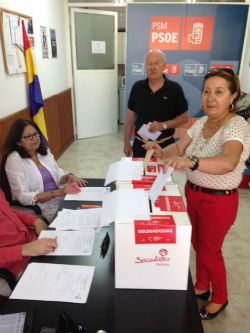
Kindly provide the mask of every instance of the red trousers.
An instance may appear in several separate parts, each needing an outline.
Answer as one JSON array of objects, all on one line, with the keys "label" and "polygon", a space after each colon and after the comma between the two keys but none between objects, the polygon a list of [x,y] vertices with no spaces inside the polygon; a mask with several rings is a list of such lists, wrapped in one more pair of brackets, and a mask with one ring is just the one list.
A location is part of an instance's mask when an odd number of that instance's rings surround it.
[{"label": "red trousers", "polygon": [[196,279],[195,288],[198,290],[208,290],[210,287],[210,282],[212,289],[212,302],[219,304],[224,304],[227,299],[227,294],[226,271],[221,249],[225,237],[228,231],[234,222],[236,218],[238,206],[238,192],[227,195],[215,195],[194,191],[186,184],[185,189],[185,193],[187,201],[187,209],[192,226],[192,235],[191,239],[193,247],[196,253]]}]

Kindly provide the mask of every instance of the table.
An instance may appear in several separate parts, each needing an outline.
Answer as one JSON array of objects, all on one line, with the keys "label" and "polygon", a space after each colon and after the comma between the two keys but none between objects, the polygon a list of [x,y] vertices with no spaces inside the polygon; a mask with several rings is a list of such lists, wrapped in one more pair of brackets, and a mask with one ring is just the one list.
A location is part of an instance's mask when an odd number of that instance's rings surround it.
[{"label": "table", "polygon": [[[114,223],[109,227],[103,228],[96,236],[95,243],[92,256],[86,257],[48,257],[44,256],[37,258],[33,258],[32,261],[38,262],[72,264],[78,265],[93,265],[96,267],[87,302],[86,304],[77,304],[57,302],[10,300],[1,308],[1,313],[26,311],[34,309],[35,316],[33,333],[39,333],[43,326],[52,327],[56,328],[57,314],[64,311],[73,319],[87,327],[89,333],[93,333],[102,330],[111,333],[202,333],[203,329],[199,315],[191,277],[189,272],[188,291],[161,290],[115,289],[114,272]],[[103,259],[100,255],[100,246],[107,231],[110,237],[110,245],[107,254]],[[68,201],[64,201],[61,208],[77,208],[80,202]],[[88,180],[90,186],[103,186],[104,182],[103,178],[102,179]]]}]

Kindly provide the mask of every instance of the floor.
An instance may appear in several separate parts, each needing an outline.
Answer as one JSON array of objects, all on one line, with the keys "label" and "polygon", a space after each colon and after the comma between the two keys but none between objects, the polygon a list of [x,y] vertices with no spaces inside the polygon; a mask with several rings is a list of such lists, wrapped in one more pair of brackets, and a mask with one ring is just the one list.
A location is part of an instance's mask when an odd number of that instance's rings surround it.
[{"label": "floor", "polygon": [[[239,189],[239,206],[238,215],[234,225],[229,232],[225,240],[223,247],[223,253],[227,270],[228,289],[229,297],[229,306],[218,317],[210,321],[203,322],[204,333],[245,333],[250,332],[249,311],[250,313],[250,279],[249,250],[250,245],[249,232],[249,223],[250,209],[249,202],[250,196],[249,189]],[[123,155],[123,126],[119,125],[118,133],[75,141],[58,160],[58,165],[66,171],[71,172],[84,178],[106,178],[107,171],[110,164],[119,161]],[[173,179],[179,186],[181,192],[183,195],[183,186],[185,182],[185,176],[182,174],[174,174]],[[193,279],[195,281],[195,262],[193,249],[191,250],[190,259],[190,267]],[[202,305],[202,301],[198,301],[199,305]]]}]

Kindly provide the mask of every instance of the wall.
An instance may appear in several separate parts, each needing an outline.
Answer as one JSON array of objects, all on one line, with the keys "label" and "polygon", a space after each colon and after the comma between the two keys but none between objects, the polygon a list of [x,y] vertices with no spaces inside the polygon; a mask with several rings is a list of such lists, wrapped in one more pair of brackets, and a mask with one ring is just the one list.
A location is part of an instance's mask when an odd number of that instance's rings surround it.
[{"label": "wall", "polygon": [[246,29],[245,41],[242,59],[241,70],[239,74],[240,81],[241,85],[241,89],[243,92],[250,93],[250,8],[249,6],[248,17],[248,23]]},{"label": "wall", "polygon": [[[40,82],[42,93],[44,99],[59,93],[71,87],[71,82],[69,70],[69,39],[67,33],[67,11],[65,10],[67,1],[63,0],[0,0],[0,7],[6,9],[18,12],[33,17],[33,24],[35,44],[35,60]],[[3,61],[2,46],[1,44],[0,49],[0,118],[7,116],[28,106],[28,92],[26,82],[26,74],[10,75],[6,74]],[[42,55],[40,33],[40,25],[46,26],[47,30],[49,58],[43,60]],[[56,29],[56,35],[58,58],[52,59],[49,32],[49,28]]]}]

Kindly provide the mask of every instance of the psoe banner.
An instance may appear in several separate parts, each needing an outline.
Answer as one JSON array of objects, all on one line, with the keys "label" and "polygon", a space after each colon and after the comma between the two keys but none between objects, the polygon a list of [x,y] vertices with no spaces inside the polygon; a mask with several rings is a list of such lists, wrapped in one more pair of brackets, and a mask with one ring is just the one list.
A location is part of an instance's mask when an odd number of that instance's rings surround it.
[{"label": "psoe banner", "polygon": [[150,21],[149,44],[149,49],[174,50],[208,51],[210,50],[213,31],[213,17],[151,17]]}]

